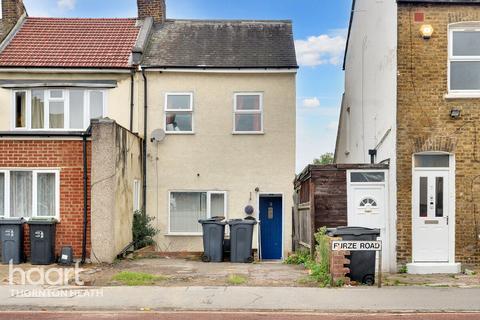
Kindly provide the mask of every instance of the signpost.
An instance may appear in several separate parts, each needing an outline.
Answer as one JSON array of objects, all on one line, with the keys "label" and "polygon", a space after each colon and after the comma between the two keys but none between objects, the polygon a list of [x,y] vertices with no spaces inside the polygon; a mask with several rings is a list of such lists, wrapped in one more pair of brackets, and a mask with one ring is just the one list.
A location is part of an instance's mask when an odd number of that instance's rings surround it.
[{"label": "signpost", "polygon": [[375,241],[346,241],[336,240],[332,242],[332,251],[374,251],[378,252],[379,263],[378,264],[378,287],[381,288],[382,282],[382,241],[379,240]]}]

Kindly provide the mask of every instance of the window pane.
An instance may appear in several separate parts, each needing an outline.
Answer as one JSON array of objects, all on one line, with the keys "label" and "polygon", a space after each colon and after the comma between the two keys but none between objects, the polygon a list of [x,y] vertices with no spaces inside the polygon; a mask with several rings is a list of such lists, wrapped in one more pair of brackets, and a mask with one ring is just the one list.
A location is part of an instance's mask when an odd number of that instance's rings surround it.
[{"label": "window pane", "polygon": [[0,216],[4,216],[5,214],[5,175],[4,173],[0,173]]},{"label": "window pane", "polygon": [[167,98],[167,110],[190,110],[190,102],[191,96],[189,95],[168,95]]},{"label": "window pane", "polygon": [[50,128],[57,129],[59,128],[62,129],[64,128],[64,102],[62,101],[60,102],[50,102],[49,105],[49,124]]},{"label": "window pane", "polygon": [[84,90],[71,90],[70,93],[69,98],[70,124],[70,128],[75,129],[84,129]]},{"label": "window pane", "polygon": [[173,132],[177,131],[180,132],[184,131],[185,132],[189,132],[193,131],[192,118],[192,112],[166,112],[166,132]]},{"label": "window pane", "polygon": [[43,129],[44,127],[44,91],[42,90],[32,90],[31,105],[31,125],[32,129]]},{"label": "window pane", "polygon": [[257,132],[261,131],[261,115],[260,113],[257,113],[253,114],[235,114],[235,131],[240,132]]},{"label": "window pane", "polygon": [[26,92],[16,92],[15,95],[15,127],[18,128],[22,128],[26,127]]},{"label": "window pane", "polygon": [[91,91],[90,94],[90,118],[92,119],[96,119],[103,118],[103,92],[99,91]]},{"label": "window pane", "polygon": [[237,95],[237,110],[260,110],[260,96],[258,95]]},{"label": "window pane", "polygon": [[436,177],[436,199],[435,216],[438,217],[443,217],[443,204],[444,206],[443,199],[443,193],[444,193],[443,189],[444,185],[444,181],[443,177]]},{"label": "window pane", "polygon": [[170,207],[170,232],[202,232],[201,226],[198,221],[200,219],[204,219],[208,216],[206,211],[207,203],[207,193],[203,192],[171,192]]},{"label": "window pane", "polygon": [[449,167],[449,155],[416,155],[415,158],[415,167]]},{"label": "window pane", "polygon": [[224,194],[216,193],[212,193],[211,196],[211,205],[210,203],[211,209],[211,217],[221,216],[224,217],[226,216],[225,200],[225,196]]},{"label": "window pane", "polygon": [[37,216],[55,216],[55,173],[38,173],[37,178]]},{"label": "window pane", "polygon": [[455,61],[451,62],[450,79],[450,88],[453,90],[480,90],[480,61]]},{"label": "window pane", "polygon": [[385,180],[385,173],[383,172],[352,172],[351,175],[351,182],[384,182]]},{"label": "window pane", "polygon": [[422,217],[427,217],[428,215],[428,178],[426,177],[420,177],[420,181],[419,210],[419,216]]},{"label": "window pane", "polygon": [[12,171],[10,175],[10,217],[32,217],[32,172],[24,171]]},{"label": "window pane", "polygon": [[459,31],[457,32],[453,32],[453,56],[480,56],[480,32],[472,31]]},{"label": "window pane", "polygon": [[63,90],[50,90],[50,98],[63,98]]}]

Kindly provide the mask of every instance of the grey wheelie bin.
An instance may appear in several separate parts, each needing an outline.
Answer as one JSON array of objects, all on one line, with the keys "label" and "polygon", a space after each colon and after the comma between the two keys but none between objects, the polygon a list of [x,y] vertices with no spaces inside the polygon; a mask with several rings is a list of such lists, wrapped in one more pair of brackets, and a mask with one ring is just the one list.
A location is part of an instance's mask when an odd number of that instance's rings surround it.
[{"label": "grey wheelie bin", "polygon": [[31,254],[30,259],[31,264],[36,265],[47,265],[55,263],[56,258],[55,255],[56,228],[57,220],[52,218],[33,218],[28,221],[29,229]]},{"label": "grey wheelie bin", "polygon": [[223,246],[226,222],[222,221],[224,219],[216,218],[200,220],[199,221],[202,225],[203,235],[203,239],[204,253],[202,257],[202,261],[207,262],[223,262]]},{"label": "grey wheelie bin", "polygon": [[25,261],[23,248],[24,234],[24,227],[25,219],[0,219],[0,237],[2,249],[2,264],[9,264],[11,260],[13,264],[19,264]]},{"label": "grey wheelie bin", "polygon": [[[349,276],[351,280],[363,283],[363,284],[372,285],[375,283],[375,273],[376,251],[352,251],[350,258],[350,272]],[[351,241],[375,241],[380,235],[380,229],[373,229],[361,227],[338,227],[340,228],[330,229],[327,233],[328,235],[342,238],[342,240]]]},{"label": "grey wheelie bin", "polygon": [[238,263],[249,263],[253,262],[252,246],[253,232],[254,227],[257,223],[257,220],[244,219],[234,219],[228,221],[230,229],[230,261]]}]

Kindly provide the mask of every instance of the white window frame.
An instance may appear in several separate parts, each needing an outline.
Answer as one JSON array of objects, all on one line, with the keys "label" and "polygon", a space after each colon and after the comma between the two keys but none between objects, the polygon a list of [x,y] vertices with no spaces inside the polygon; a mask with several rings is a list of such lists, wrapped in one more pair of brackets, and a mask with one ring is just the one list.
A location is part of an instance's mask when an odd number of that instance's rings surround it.
[{"label": "white window frame", "polygon": [[140,210],[141,210],[141,204],[140,206],[141,200],[140,201],[141,193],[141,184],[139,179],[134,179],[133,184],[133,213],[135,213]]},{"label": "white window frame", "polygon": [[225,219],[228,219],[227,215],[228,209],[227,204],[228,206],[228,195],[227,191],[217,191],[195,190],[172,190],[168,192],[167,207],[168,205],[168,231],[167,235],[174,236],[202,236],[202,232],[172,232],[171,229],[171,193],[207,193],[207,219],[211,217],[211,194],[223,194],[224,196]]},{"label": "white window frame", "polygon": [[453,32],[480,32],[480,22],[471,22],[453,23],[448,26],[448,57],[447,74],[448,72],[447,80],[448,92],[445,98],[475,98],[480,97],[480,88],[476,90],[451,90],[451,63],[464,61],[469,62],[480,62],[480,56],[453,56]]},{"label": "white window frame", "polygon": [[32,172],[32,217],[22,217],[27,220],[33,218],[38,217],[37,210],[37,181],[39,173],[50,173],[55,174],[55,215],[51,216],[39,216],[45,218],[54,218],[60,221],[60,169],[39,169],[17,168],[9,168],[7,169],[0,169],[0,173],[5,173],[5,183],[4,187],[5,193],[4,205],[5,209],[4,215],[0,217],[7,218],[11,218],[10,213],[10,178],[11,172],[16,172],[21,171],[28,172]]},{"label": "white window frame", "polygon": [[[233,134],[246,135],[251,135],[264,134],[264,115],[263,100],[264,96],[263,92],[235,92],[234,95],[233,119]],[[260,131],[240,131],[236,130],[236,114],[260,114],[261,118],[260,123],[261,127]],[[237,96],[259,96],[259,110],[237,110]]]},{"label": "white window frame", "polygon": [[[185,135],[194,134],[195,132],[194,112],[193,107],[193,92],[165,92],[164,107],[164,117],[163,122],[166,134],[177,135]],[[166,121],[168,112],[187,113],[191,113],[192,125],[192,131],[167,131],[167,125]],[[168,100],[169,96],[190,96],[190,105],[189,109],[168,109]]]},{"label": "white window frame", "polygon": [[[35,132],[42,131],[85,131],[90,124],[90,92],[102,92],[103,101],[103,116],[106,116],[107,112],[107,91],[103,89],[71,88],[72,89],[58,88],[33,88],[31,89],[21,89],[12,91],[12,106],[11,129],[14,131],[31,131]],[[84,109],[83,120],[85,127],[83,128],[70,128],[70,90],[83,91],[84,93]],[[43,128],[32,128],[31,126],[32,90],[44,90],[44,124]],[[49,128],[49,106],[50,102],[60,102],[60,101],[64,102],[64,128]],[[26,92],[26,127],[16,128],[16,115],[15,96],[17,92]],[[62,90],[63,94],[62,98],[50,98],[50,91]]]}]

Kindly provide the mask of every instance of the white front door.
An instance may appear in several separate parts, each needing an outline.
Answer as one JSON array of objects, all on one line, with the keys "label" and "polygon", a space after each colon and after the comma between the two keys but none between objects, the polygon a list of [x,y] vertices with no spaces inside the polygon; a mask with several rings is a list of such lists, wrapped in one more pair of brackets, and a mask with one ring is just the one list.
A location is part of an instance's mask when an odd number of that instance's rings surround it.
[{"label": "white front door", "polygon": [[412,213],[413,233],[413,262],[448,262],[449,260],[449,202],[450,198],[449,189],[449,170],[417,170],[414,171],[413,188],[413,209]]}]

